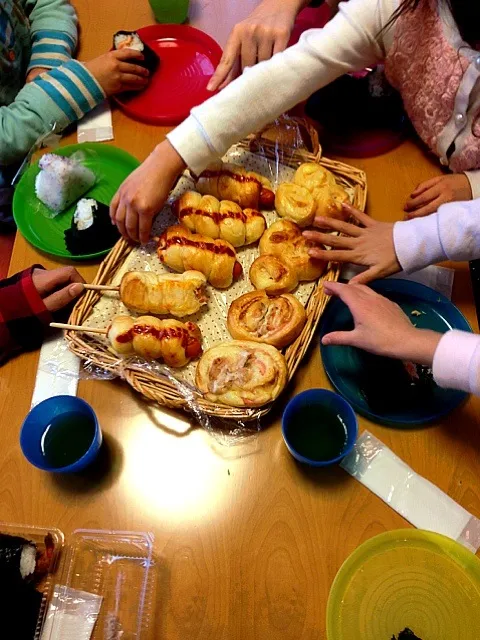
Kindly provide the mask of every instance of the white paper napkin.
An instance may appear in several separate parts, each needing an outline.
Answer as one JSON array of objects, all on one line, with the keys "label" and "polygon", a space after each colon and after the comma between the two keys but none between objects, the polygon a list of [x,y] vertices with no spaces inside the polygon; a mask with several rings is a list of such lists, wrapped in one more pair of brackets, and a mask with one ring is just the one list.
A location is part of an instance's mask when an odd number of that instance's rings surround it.
[{"label": "white paper napkin", "polygon": [[100,142],[114,139],[111,109],[107,100],[94,109],[80,120],[77,127],[77,138],[79,143],[90,142]]}]

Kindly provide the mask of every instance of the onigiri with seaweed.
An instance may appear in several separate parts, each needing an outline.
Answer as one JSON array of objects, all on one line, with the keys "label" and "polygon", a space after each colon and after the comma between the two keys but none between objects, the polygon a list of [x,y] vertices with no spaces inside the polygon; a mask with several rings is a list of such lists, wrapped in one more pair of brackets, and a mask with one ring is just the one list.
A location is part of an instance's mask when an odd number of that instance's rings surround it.
[{"label": "onigiri with seaweed", "polygon": [[141,52],[145,60],[135,61],[135,63],[147,69],[151,74],[155,72],[159,64],[159,57],[141,38],[137,32],[133,31],[125,31],[121,30],[114,34],[113,45],[115,50],[121,50],[127,48]]},{"label": "onigiri with seaweed", "polygon": [[90,254],[99,252],[111,248],[115,243],[119,239],[120,235],[116,227],[111,224],[108,206],[99,202],[92,198],[82,198],[77,204],[70,228],[64,232],[66,248],[73,255]]}]

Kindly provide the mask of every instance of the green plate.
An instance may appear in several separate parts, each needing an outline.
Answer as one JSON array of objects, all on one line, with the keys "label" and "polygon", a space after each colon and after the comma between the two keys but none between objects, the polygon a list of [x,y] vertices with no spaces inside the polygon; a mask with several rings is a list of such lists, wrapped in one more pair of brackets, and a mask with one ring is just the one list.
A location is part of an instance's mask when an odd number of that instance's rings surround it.
[{"label": "green plate", "polygon": [[[111,247],[99,252],[90,254],[73,255],[65,248],[64,231],[70,227],[76,204],[51,219],[52,212],[39,201],[35,194],[35,179],[39,171],[38,163],[28,169],[22,177],[15,191],[13,203],[13,215],[19,231],[36,248],[51,255],[70,260],[84,260],[98,258],[108,253]],[[64,156],[70,156],[77,152],[82,152],[85,156],[84,164],[93,170],[97,176],[97,183],[84,195],[108,205],[121,184],[129,174],[139,166],[139,161],[128,153],[116,147],[98,143],[82,143],[57,149],[54,153]]]},{"label": "green plate", "polygon": [[359,546],[343,564],[332,585],[327,606],[327,640],[389,640],[408,627],[422,640],[478,640],[480,633],[480,560],[461,544],[439,534],[413,529],[403,529],[378,535]]}]

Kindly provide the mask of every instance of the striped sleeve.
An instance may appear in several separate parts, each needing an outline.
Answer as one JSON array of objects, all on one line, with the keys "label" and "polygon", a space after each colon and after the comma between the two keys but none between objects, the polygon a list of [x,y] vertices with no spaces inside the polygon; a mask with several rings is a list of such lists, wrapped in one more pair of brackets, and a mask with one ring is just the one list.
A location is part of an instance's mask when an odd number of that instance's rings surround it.
[{"label": "striped sleeve", "polygon": [[72,58],[76,45],[75,40],[68,34],[64,32],[43,30],[33,33],[32,38],[32,52],[27,72],[33,69],[38,68],[52,69],[60,66],[67,62]]},{"label": "striped sleeve", "polygon": [[86,69],[83,64],[75,60],[71,60],[65,64],[37,77],[33,82],[37,86],[61,109],[70,122],[78,120],[104,100],[106,96],[101,87],[95,79]]}]

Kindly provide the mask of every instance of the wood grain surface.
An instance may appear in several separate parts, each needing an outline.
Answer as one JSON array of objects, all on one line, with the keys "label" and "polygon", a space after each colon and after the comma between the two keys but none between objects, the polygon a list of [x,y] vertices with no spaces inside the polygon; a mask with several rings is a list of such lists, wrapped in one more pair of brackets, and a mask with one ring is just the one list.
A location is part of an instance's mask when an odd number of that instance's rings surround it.
[{"label": "wood grain surface", "polygon": [[[29,466],[19,448],[19,428],[30,406],[37,365],[38,353],[21,355],[0,370],[0,520],[61,528],[67,536],[78,527],[153,531],[159,571],[156,622],[151,638],[166,640],[321,640],[325,639],[325,610],[330,586],[342,562],[363,541],[383,531],[410,526],[406,521],[341,469],[314,470],[297,465],[283,445],[280,428],[281,409],[293,394],[310,387],[328,387],[316,343],[300,370],[257,436],[228,447],[185,416],[150,406],[120,381],[80,381],[79,395],[94,406],[105,434],[106,448],[98,465],[83,478],[54,477]],[[429,479],[475,515],[480,516],[478,481],[480,474],[480,400],[473,398],[443,421],[428,428],[409,430],[383,428],[360,418],[360,430],[369,429],[418,472]],[[440,172],[414,141],[407,141],[396,150],[374,159],[348,161],[367,171],[369,188],[368,211],[375,219],[401,220],[404,201],[417,183]],[[146,0],[75,0],[82,28],[80,58],[86,60],[108,48],[115,30],[136,28],[153,22]],[[223,44],[229,28],[256,3],[231,0],[192,1],[192,23],[202,25]],[[138,124],[114,110],[115,144],[143,160],[167,130]],[[457,265],[453,299],[478,332],[467,265]],[[50,268],[59,264],[36,251],[18,235],[11,265],[11,274],[37,261]],[[93,278],[97,264],[79,265],[87,282]],[[77,142],[73,133],[64,143]]]}]

